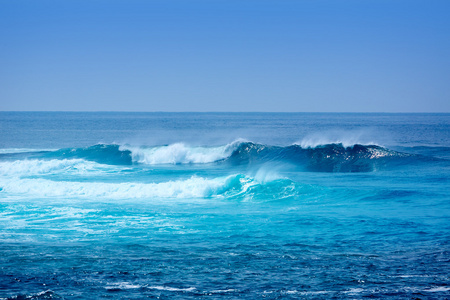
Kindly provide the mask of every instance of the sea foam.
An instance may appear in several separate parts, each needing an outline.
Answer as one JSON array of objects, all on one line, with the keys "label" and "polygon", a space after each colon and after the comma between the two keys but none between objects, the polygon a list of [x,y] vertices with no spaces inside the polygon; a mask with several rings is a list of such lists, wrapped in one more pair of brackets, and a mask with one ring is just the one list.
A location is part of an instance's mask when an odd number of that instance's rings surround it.
[{"label": "sea foam", "polygon": [[192,147],[182,143],[177,143],[165,146],[151,147],[145,147],[121,146],[120,150],[124,151],[125,150],[131,151],[132,159],[135,162],[151,165],[164,164],[186,164],[197,163],[199,164],[210,163],[225,159],[231,155],[242,142],[240,139],[236,141],[226,145],[214,147]]},{"label": "sea foam", "polygon": [[99,198],[124,199],[137,198],[149,198],[153,197],[164,198],[183,198],[206,197],[214,195],[221,192],[225,187],[226,179],[213,179],[209,180],[201,177],[192,177],[186,180],[162,182],[163,183],[141,183],[123,182],[119,183],[99,182],[81,182],[55,181],[44,179],[13,179],[0,182],[3,191],[12,194],[27,194],[39,197],[65,197],[69,198],[76,197]]},{"label": "sea foam", "polygon": [[99,164],[81,159],[57,159],[47,160],[29,159],[31,160],[26,160],[4,161],[0,162],[0,176],[25,176],[46,174],[47,175],[57,173],[66,172],[79,174],[90,173],[103,167],[107,167]]},{"label": "sea foam", "polygon": [[227,177],[222,177],[210,179],[194,176],[184,180],[171,181],[156,183],[145,183],[123,182],[119,183],[103,182],[84,182],[54,181],[46,179],[25,179],[13,178],[0,180],[0,187],[3,192],[15,195],[31,195],[35,197],[58,197],[71,198],[75,197],[90,198],[125,199],[138,198],[200,198],[220,195],[230,190],[235,189],[239,191],[243,188],[243,184],[252,180],[240,175],[232,175]]},{"label": "sea foam", "polygon": [[157,199],[161,198],[196,199],[215,197],[226,198],[242,197],[242,199],[252,199],[267,198],[266,194],[269,189],[278,198],[286,198],[298,192],[294,183],[288,179],[280,179],[268,182],[260,182],[254,178],[240,174],[235,174],[226,177],[208,178],[193,176],[187,179],[153,183],[122,182],[118,183],[110,182],[86,182],[56,181],[40,178],[0,178],[0,191],[10,196],[53,197],[67,199],[67,198],[96,199]]}]

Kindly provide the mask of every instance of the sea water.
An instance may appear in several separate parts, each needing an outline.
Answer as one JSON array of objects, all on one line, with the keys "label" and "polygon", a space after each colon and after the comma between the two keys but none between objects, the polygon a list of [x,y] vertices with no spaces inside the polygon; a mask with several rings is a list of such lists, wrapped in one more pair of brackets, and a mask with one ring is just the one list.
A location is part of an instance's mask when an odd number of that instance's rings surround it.
[{"label": "sea water", "polygon": [[356,299],[368,297],[402,299],[444,299],[450,296],[450,114],[175,113],[74,113],[52,112],[0,112],[0,299],[7,299],[264,299]]}]

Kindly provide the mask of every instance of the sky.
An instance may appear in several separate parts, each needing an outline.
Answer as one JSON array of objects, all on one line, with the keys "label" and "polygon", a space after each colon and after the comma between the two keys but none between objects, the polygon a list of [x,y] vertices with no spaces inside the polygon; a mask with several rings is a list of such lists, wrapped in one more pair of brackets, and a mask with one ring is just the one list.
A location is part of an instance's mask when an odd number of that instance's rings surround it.
[{"label": "sky", "polygon": [[299,0],[295,1],[283,0],[145,0],[0,0],[0,111],[146,111],[305,112],[450,112],[450,0]]}]

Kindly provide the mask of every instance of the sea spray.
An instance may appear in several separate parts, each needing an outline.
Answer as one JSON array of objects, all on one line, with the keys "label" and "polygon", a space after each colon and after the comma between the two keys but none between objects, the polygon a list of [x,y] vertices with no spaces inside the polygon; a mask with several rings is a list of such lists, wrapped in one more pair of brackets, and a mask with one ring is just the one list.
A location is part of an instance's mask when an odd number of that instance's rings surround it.
[{"label": "sea spray", "polygon": [[139,163],[151,165],[164,164],[183,164],[210,163],[225,159],[231,155],[241,142],[240,140],[223,146],[211,147],[192,147],[182,143],[176,143],[166,146],[144,147],[136,147],[124,145],[118,149],[122,151],[131,151],[131,156],[133,161]]},{"label": "sea spray", "polygon": [[[305,136],[298,142],[293,143],[299,145],[303,148],[314,148],[318,146],[322,146],[330,144],[341,144],[345,147],[350,147],[357,144],[364,145],[378,145],[382,140],[380,138],[380,133],[375,133],[373,129],[367,128],[363,130],[327,130],[319,132],[315,132],[309,133]],[[384,141],[388,142],[387,134],[386,133],[382,135]],[[375,142],[376,139],[378,143]]]}]

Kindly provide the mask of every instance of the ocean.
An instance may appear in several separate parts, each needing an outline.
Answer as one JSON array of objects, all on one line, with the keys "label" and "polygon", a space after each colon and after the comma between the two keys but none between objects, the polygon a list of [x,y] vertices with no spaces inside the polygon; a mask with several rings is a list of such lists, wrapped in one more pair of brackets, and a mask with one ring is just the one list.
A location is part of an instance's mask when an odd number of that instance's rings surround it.
[{"label": "ocean", "polygon": [[349,299],[378,298],[397,299],[450,299],[450,114],[266,113],[4,112],[0,112],[0,299]]}]

